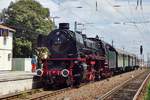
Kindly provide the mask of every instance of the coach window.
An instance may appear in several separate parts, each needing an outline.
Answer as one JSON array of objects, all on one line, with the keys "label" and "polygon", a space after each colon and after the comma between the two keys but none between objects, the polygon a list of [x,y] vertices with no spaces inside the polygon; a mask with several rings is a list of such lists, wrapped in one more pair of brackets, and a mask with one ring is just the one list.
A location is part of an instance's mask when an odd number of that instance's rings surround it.
[{"label": "coach window", "polygon": [[90,40],[90,47],[93,48],[93,44]]}]

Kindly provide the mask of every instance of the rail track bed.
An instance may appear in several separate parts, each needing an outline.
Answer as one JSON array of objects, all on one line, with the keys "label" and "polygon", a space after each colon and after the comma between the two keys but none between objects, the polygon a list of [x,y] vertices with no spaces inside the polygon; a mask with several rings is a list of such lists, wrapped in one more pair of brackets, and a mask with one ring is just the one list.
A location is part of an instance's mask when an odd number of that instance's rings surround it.
[{"label": "rail track bed", "polygon": [[51,97],[65,92],[71,90],[71,88],[65,88],[63,89],[62,89],[54,91],[45,91],[38,94],[32,95],[26,98],[26,100],[46,100],[44,99],[48,100],[50,99],[47,99]]},{"label": "rail track bed", "polygon": [[133,78],[126,81],[124,83],[108,92],[99,98],[97,99],[100,100],[133,100],[133,99],[135,95],[139,89],[141,85],[146,78],[150,72],[150,71],[147,71],[135,77],[133,77]]},{"label": "rail track bed", "polygon": [[31,95],[35,94],[40,93],[44,90],[42,89],[32,89],[30,90],[29,90],[21,92],[13,93],[1,96],[0,95],[0,100],[20,100],[24,99],[27,95]]},{"label": "rail track bed", "polygon": [[[78,88],[68,87],[66,88],[64,88],[59,90],[45,91],[40,92],[35,94],[30,95],[25,98],[25,100],[46,100],[44,99],[49,100],[51,100],[49,98],[54,96],[57,95],[62,94],[68,91],[75,89],[76,89]],[[83,83],[79,86],[81,87],[85,85],[87,85],[93,83],[93,82],[89,83]],[[24,100],[24,99],[23,98],[23,100]]]},{"label": "rail track bed", "polygon": [[42,88],[38,89],[34,89],[22,92],[14,93],[6,95],[0,97],[0,100],[42,100],[47,98],[51,98],[49,97],[54,96],[60,94],[69,90],[74,89],[70,87],[66,88],[65,88],[58,90],[43,90]]}]

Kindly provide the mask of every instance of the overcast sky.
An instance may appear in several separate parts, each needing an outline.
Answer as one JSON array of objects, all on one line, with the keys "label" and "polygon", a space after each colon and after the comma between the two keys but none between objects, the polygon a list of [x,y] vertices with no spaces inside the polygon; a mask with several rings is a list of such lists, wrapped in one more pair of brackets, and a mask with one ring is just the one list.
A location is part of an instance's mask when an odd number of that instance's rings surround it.
[{"label": "overcast sky", "polygon": [[[56,19],[55,20],[56,25],[61,22],[69,22],[72,30],[74,29],[74,22],[76,21],[85,25],[83,26],[78,26],[78,30],[79,30],[83,29],[83,33],[85,33],[90,37],[95,37],[95,35],[99,35],[102,39],[110,43],[113,39],[115,47],[122,49],[123,48],[128,51],[137,54],[139,54],[139,49],[140,45],[143,45],[145,58],[146,58],[146,54],[149,52],[150,54],[150,27],[149,29],[150,21],[150,1],[148,0],[143,0],[142,6],[138,6],[137,5],[137,0],[40,0],[36,0],[38,1],[45,7],[49,8],[51,13],[50,15],[54,17],[56,16],[60,17]],[[7,7],[9,5],[10,1],[16,1],[14,0],[0,0],[0,10]],[[96,1],[97,1],[97,12],[96,9]]]}]

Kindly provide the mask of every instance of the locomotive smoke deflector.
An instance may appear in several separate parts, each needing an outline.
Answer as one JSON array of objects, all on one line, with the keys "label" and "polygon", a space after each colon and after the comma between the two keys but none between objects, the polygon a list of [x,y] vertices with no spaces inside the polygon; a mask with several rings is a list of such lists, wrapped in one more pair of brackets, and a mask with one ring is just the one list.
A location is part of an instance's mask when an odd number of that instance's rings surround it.
[{"label": "locomotive smoke deflector", "polygon": [[59,29],[69,29],[69,23],[59,23]]}]

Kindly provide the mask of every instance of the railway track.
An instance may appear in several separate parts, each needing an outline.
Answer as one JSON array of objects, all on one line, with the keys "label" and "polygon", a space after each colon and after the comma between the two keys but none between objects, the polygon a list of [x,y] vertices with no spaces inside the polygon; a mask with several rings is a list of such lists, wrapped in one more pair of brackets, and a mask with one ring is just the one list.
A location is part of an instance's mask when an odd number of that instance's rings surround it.
[{"label": "railway track", "polygon": [[[65,88],[58,90],[53,90],[45,91],[42,89],[35,89],[22,92],[14,93],[6,95],[0,97],[0,100],[41,100],[57,95],[63,93],[72,89],[74,88],[68,87],[66,88]],[[86,85],[88,84],[83,84],[85,83],[81,84],[81,86]]]},{"label": "railway track", "polygon": [[0,100],[14,100],[12,99],[16,100],[18,98],[22,99],[25,98],[26,95],[30,95],[41,92],[44,90],[42,89],[31,89],[33,90],[29,90],[21,92],[13,93],[1,96],[0,95]]},{"label": "railway track", "polygon": [[[64,88],[59,90],[53,90],[45,91],[42,89],[35,89],[22,92],[14,93],[2,96],[1,98],[0,96],[0,100],[41,100],[46,99],[59,94],[63,93],[72,89],[75,89],[71,87],[66,87],[68,88]],[[82,83],[80,86],[80,87],[85,85],[93,83],[94,82],[89,82],[91,83]]]},{"label": "railway track", "polygon": [[[53,97],[53,96],[61,94],[73,89],[77,89],[76,88],[68,87],[67,88],[59,89],[61,90],[49,91],[45,91],[42,93],[37,94],[29,96],[30,97],[26,99],[29,100],[46,100],[44,99],[49,100],[48,98]],[[79,86],[81,87],[85,85],[91,84],[94,82],[89,82],[91,83],[83,83]]]},{"label": "railway track", "polygon": [[49,91],[41,93],[40,92],[37,96],[37,94],[33,96],[31,96],[25,100],[43,100],[51,97],[65,92],[71,90],[73,88],[68,87],[70,88],[66,88],[54,91]]},{"label": "railway track", "polygon": [[148,84],[149,79],[150,81],[150,73],[145,79],[140,87],[134,97],[133,100],[140,100],[140,96],[144,90],[144,88],[145,90]]},{"label": "railway track", "polygon": [[141,91],[140,88],[142,88],[142,84],[143,86],[146,80],[147,80],[150,75],[150,71],[145,71],[147,72],[144,72],[141,74],[134,77],[134,76],[121,84],[117,86],[105,94],[99,97],[96,97],[96,100],[134,100],[132,99],[136,100],[136,98],[139,94],[139,91]]},{"label": "railway track", "polygon": [[[65,92],[70,90],[74,88],[69,88],[71,87],[67,88],[66,88],[58,90],[54,90],[44,91],[41,89],[36,89],[23,92],[17,93],[12,94],[1,97],[0,96],[0,100],[41,100],[49,98],[59,94],[65,93]],[[85,83],[81,84],[81,86],[93,83],[93,82],[89,83]],[[145,76],[149,73],[147,71]],[[113,99],[116,100],[121,100],[119,99]],[[142,74],[138,75],[139,76]],[[126,80],[129,81],[131,80]],[[102,99],[101,97],[100,99]],[[111,98],[110,100],[112,100]]]},{"label": "railway track", "polygon": [[1,97],[0,96],[0,100],[42,100],[46,98],[48,98],[52,96],[60,94],[66,91],[72,89],[70,87],[68,88],[66,88],[54,91],[43,91],[43,89],[36,89],[22,92],[16,93],[5,95]]}]

